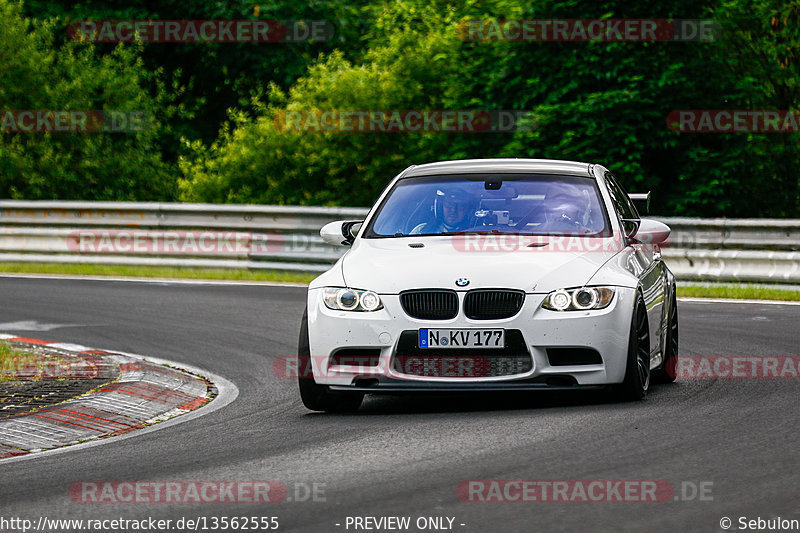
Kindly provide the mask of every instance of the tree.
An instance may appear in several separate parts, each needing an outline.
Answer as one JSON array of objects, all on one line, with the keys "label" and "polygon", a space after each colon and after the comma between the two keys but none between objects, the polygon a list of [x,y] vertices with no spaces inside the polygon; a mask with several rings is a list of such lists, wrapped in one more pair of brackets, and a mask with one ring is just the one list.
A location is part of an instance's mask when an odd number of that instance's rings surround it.
[{"label": "tree", "polygon": [[[8,120],[10,110],[140,112],[149,119],[144,130],[127,133],[17,132],[7,124],[0,136],[0,195],[11,198],[29,199],[164,200],[175,198],[176,176],[173,168],[162,160],[158,138],[169,129],[179,110],[169,106],[167,91],[158,79],[158,72],[147,72],[134,49],[121,47],[106,55],[98,56],[92,48],[68,43],[57,47],[53,46],[53,26],[49,23],[33,23],[23,17],[19,3],[9,0],[0,0],[0,16],[4,22],[0,29],[0,108]],[[155,85],[155,96],[151,96],[146,85]]]}]

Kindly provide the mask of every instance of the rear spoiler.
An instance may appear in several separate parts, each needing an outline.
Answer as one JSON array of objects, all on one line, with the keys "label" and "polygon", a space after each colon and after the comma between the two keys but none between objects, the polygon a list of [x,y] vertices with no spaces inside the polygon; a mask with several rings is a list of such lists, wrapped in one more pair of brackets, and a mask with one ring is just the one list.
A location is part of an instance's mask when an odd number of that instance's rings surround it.
[{"label": "rear spoiler", "polygon": [[629,198],[633,201],[642,201],[646,202],[645,207],[646,205],[646,212],[649,212],[650,201],[650,197],[651,193],[649,190],[647,193],[628,193]]}]

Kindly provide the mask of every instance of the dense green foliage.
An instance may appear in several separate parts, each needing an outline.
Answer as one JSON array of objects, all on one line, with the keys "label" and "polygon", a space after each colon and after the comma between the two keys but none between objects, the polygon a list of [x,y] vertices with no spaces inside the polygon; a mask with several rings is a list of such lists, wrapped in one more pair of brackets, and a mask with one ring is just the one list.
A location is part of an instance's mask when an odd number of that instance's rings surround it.
[{"label": "dense green foliage", "polygon": [[[25,198],[150,199],[326,205],[369,205],[391,177],[411,163],[470,157],[546,157],[600,162],[615,170],[630,191],[654,190],[653,212],[672,215],[800,217],[800,133],[680,133],[667,128],[667,114],[680,109],[796,110],[800,107],[800,0],[680,0],[636,2],[635,7],[619,1],[541,0],[531,3],[507,0],[453,2],[445,0],[397,0],[309,2],[163,2],[89,0],[82,2],[28,0],[23,9],[33,23],[26,23],[15,0],[0,0],[6,23],[0,30],[0,109],[146,109],[157,119],[152,128],[136,134],[0,134],[0,196]],[[66,41],[66,24],[81,19],[325,19],[338,29],[332,41],[289,44],[217,43],[90,45]],[[462,40],[458,24],[468,19],[543,19],[548,18],[645,18],[716,19],[722,31],[713,42],[495,42]],[[279,126],[284,110],[527,110],[526,128],[506,133],[405,132],[397,133],[292,132]]]},{"label": "dense green foliage", "polygon": [[[145,130],[132,133],[0,133],[0,189],[5,197],[27,199],[69,199],[150,200],[173,198],[176,193],[173,167],[163,160],[159,138],[177,111],[168,101],[164,87],[143,68],[136,49],[120,47],[105,55],[97,55],[91,47],[54,46],[52,24],[43,24],[31,29],[27,20],[22,19],[18,4],[1,1],[0,16],[4,22],[0,28],[0,110],[137,110],[145,113],[153,120]],[[153,83],[153,90],[149,91],[143,86]]]}]

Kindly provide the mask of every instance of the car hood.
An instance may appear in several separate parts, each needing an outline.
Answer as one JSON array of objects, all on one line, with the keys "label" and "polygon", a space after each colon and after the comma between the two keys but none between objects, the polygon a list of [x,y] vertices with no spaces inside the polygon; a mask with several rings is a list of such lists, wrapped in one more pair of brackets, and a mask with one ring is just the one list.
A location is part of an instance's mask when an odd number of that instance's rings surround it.
[{"label": "car hood", "polygon": [[[529,292],[545,293],[561,288],[585,285],[597,271],[620,250],[607,246],[609,239],[575,237],[571,238],[527,237],[525,241],[516,239],[511,243],[491,242],[491,236],[481,236],[480,245],[467,240],[476,236],[443,236],[419,238],[358,239],[353,247],[342,260],[342,271],[347,287],[372,290],[384,294],[395,294],[404,290],[422,288],[447,288],[458,290],[456,280],[466,278],[470,284],[460,288],[464,290],[479,288],[512,288]],[[525,243],[535,242],[532,247]]]}]

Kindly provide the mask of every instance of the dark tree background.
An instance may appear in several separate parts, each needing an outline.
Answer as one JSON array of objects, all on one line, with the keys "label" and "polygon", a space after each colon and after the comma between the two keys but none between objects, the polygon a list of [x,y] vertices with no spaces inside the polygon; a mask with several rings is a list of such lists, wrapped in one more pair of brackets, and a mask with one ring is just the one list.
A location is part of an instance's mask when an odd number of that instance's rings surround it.
[{"label": "dark tree background", "polygon": [[[0,109],[142,109],[154,117],[150,129],[134,134],[43,134],[0,133],[0,197],[44,199],[168,200],[333,205],[369,205],[391,177],[411,163],[470,157],[546,157],[601,162],[617,172],[630,191],[653,190],[652,212],[665,215],[749,217],[800,217],[800,133],[680,133],[668,129],[666,115],[677,109],[794,110],[800,107],[800,0],[676,0],[635,2],[562,0],[449,2],[441,0],[219,2],[86,0],[78,3],[59,0],[0,1]],[[69,41],[67,25],[85,19],[240,19],[327,20],[337,31],[327,42],[276,43],[88,44]],[[469,19],[549,19],[602,18],[715,19],[721,31],[712,42],[469,42],[461,39],[458,24]],[[286,109],[293,110],[465,110],[526,110],[528,128],[506,133],[302,133],[281,131],[273,119]]]}]

